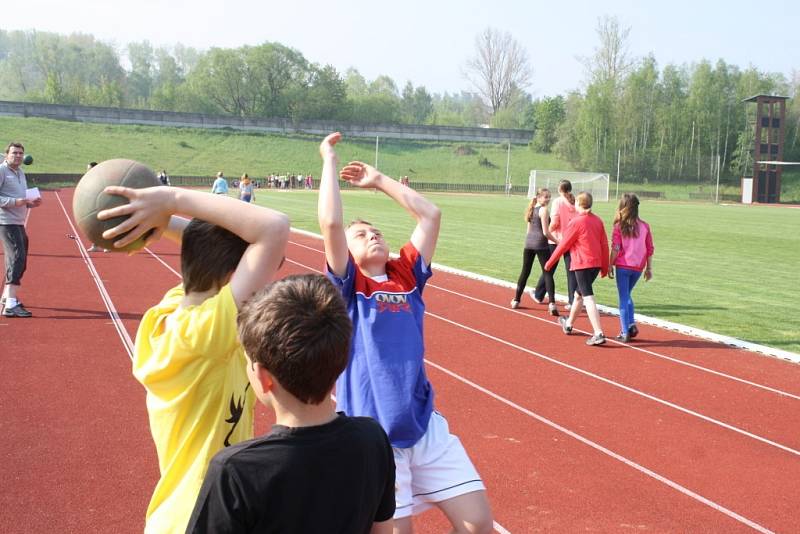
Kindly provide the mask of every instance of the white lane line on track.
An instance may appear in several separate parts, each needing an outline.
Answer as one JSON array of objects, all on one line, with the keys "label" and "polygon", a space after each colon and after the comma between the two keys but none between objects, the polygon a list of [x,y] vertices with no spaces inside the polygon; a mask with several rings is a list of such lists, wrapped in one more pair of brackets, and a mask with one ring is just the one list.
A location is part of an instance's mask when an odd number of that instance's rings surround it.
[{"label": "white lane line on track", "polygon": [[771,533],[772,531],[754,522],[711,500],[700,495],[677,483],[609,449],[519,405],[457,374],[442,367],[429,359],[425,359],[427,364],[502,403],[519,411],[556,430],[563,433],[584,444],[616,460],[621,462],[685,495],[702,503],[762,533]]},{"label": "white lane line on track", "polygon": [[566,363],[532,350],[480,331],[430,312],[425,313],[430,316],[457,327],[536,357],[566,368],[626,391],[700,419],[750,438],[780,449],[800,457],[800,451],[778,443],[731,425],[652,395]]},{"label": "white lane line on track", "polygon": [[[632,344],[623,343],[607,337],[607,341],[662,359],[691,368],[760,389],[797,400],[800,400],[800,395],[798,395],[781,390],[734,376],[718,371],[652,351]],[[551,325],[560,329],[560,324],[556,322],[506,307],[438,286],[431,284],[425,284],[436,289],[448,293],[511,313],[517,314]],[[573,331],[589,335],[589,332],[573,327]]]},{"label": "white lane line on track", "polygon": [[[800,395],[791,393],[731,375],[676,358],[631,344],[621,343],[608,337],[608,341],[679,365],[683,365],[694,369],[770,392],[800,401]],[[558,323],[517,310],[513,310],[506,307],[439,286],[428,282],[426,286],[502,310],[509,313],[519,314],[555,327],[560,328]],[[295,242],[289,241],[292,244],[324,255],[324,250],[319,249]],[[587,334],[588,332],[575,328],[574,331]]]},{"label": "white lane line on track", "polygon": [[73,223],[71,218],[65,208],[58,192],[56,190],[55,195],[70,227],[80,254],[88,268],[90,275],[97,287],[111,319],[130,359],[133,359],[133,350],[134,344],[123,324],[108,292],[84,246],[80,239],[79,234]]},{"label": "white lane line on track", "polygon": [[[515,403],[437,364],[426,357],[426,364],[439,370],[461,382],[520,412],[533,418],[540,422],[565,434],[656,480],[685,495],[762,533],[773,533],[770,530],[738,514],[711,500],[700,495],[677,483],[609,449]],[[288,262],[315,272],[322,272],[314,268],[287,258]],[[439,317],[426,311],[426,314],[439,318]],[[495,522],[495,529],[501,532],[507,531],[498,529]]]},{"label": "white lane line on track", "polygon": [[161,258],[147,247],[146,246],[144,250],[169,270],[178,277],[182,279],[182,275],[168,264]]}]

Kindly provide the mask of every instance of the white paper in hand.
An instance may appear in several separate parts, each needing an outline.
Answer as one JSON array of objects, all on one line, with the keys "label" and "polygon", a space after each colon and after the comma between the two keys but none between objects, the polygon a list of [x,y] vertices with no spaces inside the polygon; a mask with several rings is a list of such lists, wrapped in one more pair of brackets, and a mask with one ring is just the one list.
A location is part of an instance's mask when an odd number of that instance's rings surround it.
[{"label": "white paper in hand", "polygon": [[26,191],[26,200],[32,201],[37,199],[41,197],[40,191],[39,191],[38,187],[33,187],[35,188],[28,188]]}]

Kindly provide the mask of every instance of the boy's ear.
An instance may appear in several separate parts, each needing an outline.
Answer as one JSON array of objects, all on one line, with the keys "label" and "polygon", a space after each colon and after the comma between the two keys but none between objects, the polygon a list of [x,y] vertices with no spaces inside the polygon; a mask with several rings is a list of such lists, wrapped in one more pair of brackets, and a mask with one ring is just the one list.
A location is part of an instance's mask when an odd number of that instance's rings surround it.
[{"label": "boy's ear", "polygon": [[266,368],[260,364],[254,364],[256,371],[256,375],[264,392],[269,392],[273,389],[275,381],[272,375],[268,372]]}]

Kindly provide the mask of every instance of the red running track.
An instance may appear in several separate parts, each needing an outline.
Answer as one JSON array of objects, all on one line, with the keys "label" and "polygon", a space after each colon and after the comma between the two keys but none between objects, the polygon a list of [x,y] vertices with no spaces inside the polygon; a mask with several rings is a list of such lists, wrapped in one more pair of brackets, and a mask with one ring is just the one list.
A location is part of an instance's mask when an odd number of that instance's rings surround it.
[{"label": "red running track", "polygon": [[[426,289],[426,334],[428,373],[436,391],[436,404],[461,438],[485,480],[499,532],[647,531],[652,532],[797,532],[800,493],[800,366],[647,326],[635,343],[588,348],[583,334],[565,337],[543,307],[507,309],[511,290],[437,270]],[[157,471],[154,448],[150,440],[143,391],[130,374],[129,348],[141,314],[179,280],[179,250],[165,241],[131,258],[120,254],[84,253],[69,220],[71,190],[45,193],[45,202],[30,217],[31,254],[22,297],[34,319],[0,319],[2,473],[5,483],[0,502],[0,532],[139,532]],[[320,240],[293,233],[284,274],[319,270],[323,264]],[[417,532],[442,532],[447,526],[439,511],[430,511],[415,520]],[[256,431],[263,432],[272,421],[262,409]],[[603,317],[607,332],[616,332],[617,318]]]}]

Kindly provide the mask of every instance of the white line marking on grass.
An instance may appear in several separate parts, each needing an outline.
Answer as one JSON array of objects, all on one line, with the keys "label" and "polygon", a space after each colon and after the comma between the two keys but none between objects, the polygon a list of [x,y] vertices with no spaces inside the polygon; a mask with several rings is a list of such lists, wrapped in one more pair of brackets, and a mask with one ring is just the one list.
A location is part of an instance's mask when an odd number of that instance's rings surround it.
[{"label": "white line marking on grass", "polygon": [[[744,379],[647,349],[631,344],[622,343],[610,338],[606,338],[609,341],[646,354],[718,376],[794,399],[800,401],[800,395],[791,393]],[[446,292],[509,312],[519,314],[560,328],[558,323],[517,310],[513,310],[506,307],[436,285],[428,282],[426,286]],[[433,263],[437,269],[464,277],[495,285],[516,289],[515,285],[499,280],[486,277],[440,265]],[[291,244],[320,253],[325,251],[299,243],[290,241]],[[604,313],[611,315],[618,315],[617,311],[610,308],[598,305]],[[636,314],[637,319],[645,318],[639,322],[648,323],[652,318]],[[312,237],[319,237],[315,234],[294,229],[294,231]],[[709,337],[705,339],[715,342],[732,345]],[[695,337],[701,337],[689,332],[680,332]],[[576,332],[588,334],[588,332],[575,328]],[[657,327],[665,328],[657,324],[652,323]],[[677,327],[670,330],[680,331]],[[800,355],[795,355],[798,359],[800,363]],[[682,325],[676,325],[685,328],[689,328]],[[719,336],[709,332],[708,334]],[[783,359],[791,359],[787,357]]]},{"label": "white line marking on grass", "polygon": [[91,259],[79,237],[79,233],[75,227],[60,198],[58,192],[54,193],[64,214],[72,230],[72,235],[76,236],[74,240],[82,258],[87,266],[89,272],[99,291],[110,317],[131,360],[133,359],[133,350],[134,344],[129,335],[122,322],[110,296],[106,289],[104,284],[96,270]]},{"label": "white line marking on grass", "polygon": [[430,312],[425,311],[426,314],[447,323],[515,349],[537,357],[613,386],[645,398],[708,422],[785,451],[800,457],[800,451],[778,443],[731,425],[652,395],[566,363],[529,349],[483,332]]},{"label": "white line marking on grass", "polygon": [[677,483],[609,449],[513,402],[433,362],[429,359],[425,359],[427,364],[508,406],[513,408],[562,433],[612,458],[621,462],[685,495],[762,533],[771,533],[772,531],[750,520],[711,500],[700,495]]}]

